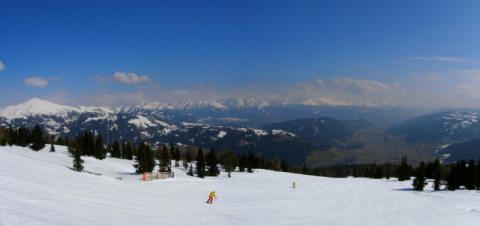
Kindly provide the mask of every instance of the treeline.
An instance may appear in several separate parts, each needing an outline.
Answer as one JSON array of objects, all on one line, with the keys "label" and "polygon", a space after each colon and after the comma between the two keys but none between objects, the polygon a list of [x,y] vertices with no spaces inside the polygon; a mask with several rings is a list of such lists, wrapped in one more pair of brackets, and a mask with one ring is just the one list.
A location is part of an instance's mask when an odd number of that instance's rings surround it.
[{"label": "treeline", "polygon": [[0,129],[0,145],[5,146],[8,144],[9,146],[16,145],[23,147],[28,147],[26,146],[30,145],[31,150],[38,151],[44,148],[47,143],[53,143],[53,139],[48,132],[44,135],[40,126],[38,124],[31,130],[27,127],[23,126],[16,128],[9,127],[9,128],[2,126]]},{"label": "treeline", "polygon": [[38,124],[31,130],[24,126],[16,128],[0,126],[0,146],[15,145],[25,147],[29,146],[32,150],[37,151],[43,149],[47,143],[51,144],[50,152],[55,152],[53,144],[65,145],[74,158],[72,167],[80,172],[83,168],[81,156],[90,156],[101,160],[106,158],[108,154],[113,158],[134,160],[134,167],[137,173],[152,172],[158,163],[158,172],[171,172],[173,160],[175,167],[179,167],[181,162],[188,175],[202,177],[209,176],[218,176],[220,172],[218,165],[222,166],[230,177],[232,171],[253,173],[255,169],[263,169],[318,176],[335,177],[362,177],[378,179],[394,177],[401,181],[407,181],[414,177],[413,188],[422,191],[428,178],[434,180],[434,190],[440,190],[443,185],[445,189],[452,190],[463,188],[471,190],[480,190],[480,159],[477,164],[472,158],[468,163],[464,160],[452,164],[442,165],[438,159],[428,163],[422,162],[415,168],[409,164],[405,155],[399,164],[358,164],[318,168],[310,168],[305,165],[301,166],[293,166],[277,157],[273,159],[266,159],[262,156],[255,155],[251,151],[247,154],[233,154],[231,149],[217,154],[213,147],[205,153],[201,147],[196,148],[189,146],[182,151],[172,143],[152,149],[149,144],[142,142],[137,146],[128,141],[119,142],[115,139],[112,144],[105,145],[101,135],[93,135],[91,131],[84,132],[72,138],[59,136],[56,138],[47,131],[43,133],[41,128]]}]

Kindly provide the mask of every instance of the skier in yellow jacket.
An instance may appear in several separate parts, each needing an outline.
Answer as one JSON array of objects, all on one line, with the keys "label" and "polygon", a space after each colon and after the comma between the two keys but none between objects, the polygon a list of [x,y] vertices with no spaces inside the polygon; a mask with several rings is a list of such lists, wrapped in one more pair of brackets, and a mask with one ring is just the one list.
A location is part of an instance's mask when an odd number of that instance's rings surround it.
[{"label": "skier in yellow jacket", "polygon": [[209,198],[207,201],[207,203],[212,203],[214,196],[216,200],[217,198],[215,195],[215,191],[214,191],[210,193]]}]

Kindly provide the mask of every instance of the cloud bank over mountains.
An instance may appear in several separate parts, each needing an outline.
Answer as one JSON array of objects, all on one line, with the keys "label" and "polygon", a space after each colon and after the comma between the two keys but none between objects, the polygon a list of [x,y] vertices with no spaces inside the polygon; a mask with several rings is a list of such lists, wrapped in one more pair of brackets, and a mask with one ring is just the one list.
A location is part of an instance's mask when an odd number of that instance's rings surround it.
[{"label": "cloud bank over mountains", "polygon": [[447,100],[454,101],[455,98],[449,97],[446,93],[442,96],[437,93],[430,95],[423,93],[416,93],[400,86],[399,82],[388,84],[372,80],[343,77],[335,79],[325,80],[318,79],[313,82],[306,82],[298,83],[288,86],[280,86],[276,89],[272,90],[263,89],[259,86],[250,87],[246,89],[221,90],[210,85],[200,84],[193,84],[186,88],[179,87],[171,89],[167,89],[152,83],[151,85],[147,84],[132,92],[111,93],[107,92],[99,92],[93,95],[87,95],[75,101],[82,105],[113,106],[135,105],[140,103],[157,101],[160,102],[178,102],[187,99],[202,101],[215,100],[226,100],[232,98],[252,98],[261,101],[265,101],[272,104],[293,105],[320,105],[324,104],[338,106],[405,106],[431,108],[443,107],[442,104]]}]

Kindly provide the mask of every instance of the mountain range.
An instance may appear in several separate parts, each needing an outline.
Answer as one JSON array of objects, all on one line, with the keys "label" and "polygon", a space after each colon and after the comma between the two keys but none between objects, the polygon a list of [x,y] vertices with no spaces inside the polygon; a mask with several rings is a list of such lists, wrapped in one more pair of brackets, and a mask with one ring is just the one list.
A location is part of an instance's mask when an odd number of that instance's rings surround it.
[{"label": "mountain range", "polygon": [[[245,153],[252,152],[270,159],[278,157],[294,165],[306,164],[313,167],[355,163],[381,163],[398,161],[401,155],[408,153],[414,162],[422,159],[448,155],[449,149],[439,152],[438,147],[480,138],[479,112],[459,112],[451,111],[413,117],[413,111],[395,111],[391,108],[380,109],[357,107],[350,111],[346,108],[338,108],[323,106],[323,111],[317,111],[320,107],[315,108],[287,106],[273,106],[268,103],[252,100],[237,100],[202,102],[187,100],[175,105],[156,102],[127,107],[111,109],[104,107],[92,107],[59,105],[35,98],[25,103],[0,109],[0,126],[25,126],[32,128],[38,124],[52,135],[73,137],[89,129],[96,134],[101,134],[105,142],[111,143],[114,139],[132,142],[136,144],[141,141],[157,146],[172,142],[183,147],[190,146],[207,148],[215,148],[218,152],[230,149],[235,153]],[[389,126],[379,122],[389,117],[396,119],[389,122],[398,121],[403,117],[408,119]],[[326,112],[337,113],[336,117],[329,117],[321,114]],[[343,118],[348,115],[357,116],[368,116],[372,121],[359,117]],[[382,119],[375,118],[382,112]],[[300,117],[290,120],[282,120],[296,117]],[[457,154],[463,151],[456,149]],[[258,126],[248,126],[254,124]]]}]

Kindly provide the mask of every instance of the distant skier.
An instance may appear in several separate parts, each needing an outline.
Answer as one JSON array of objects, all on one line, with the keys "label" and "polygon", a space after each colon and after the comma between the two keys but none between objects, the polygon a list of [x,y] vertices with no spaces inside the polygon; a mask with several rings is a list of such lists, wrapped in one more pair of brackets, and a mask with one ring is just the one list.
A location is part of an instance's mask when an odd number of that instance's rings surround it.
[{"label": "distant skier", "polygon": [[214,191],[210,193],[209,198],[207,201],[207,203],[212,203],[214,196],[216,200],[217,198],[215,195],[215,191]]},{"label": "distant skier", "polygon": [[295,188],[296,183],[294,181],[293,184],[293,188]]}]

